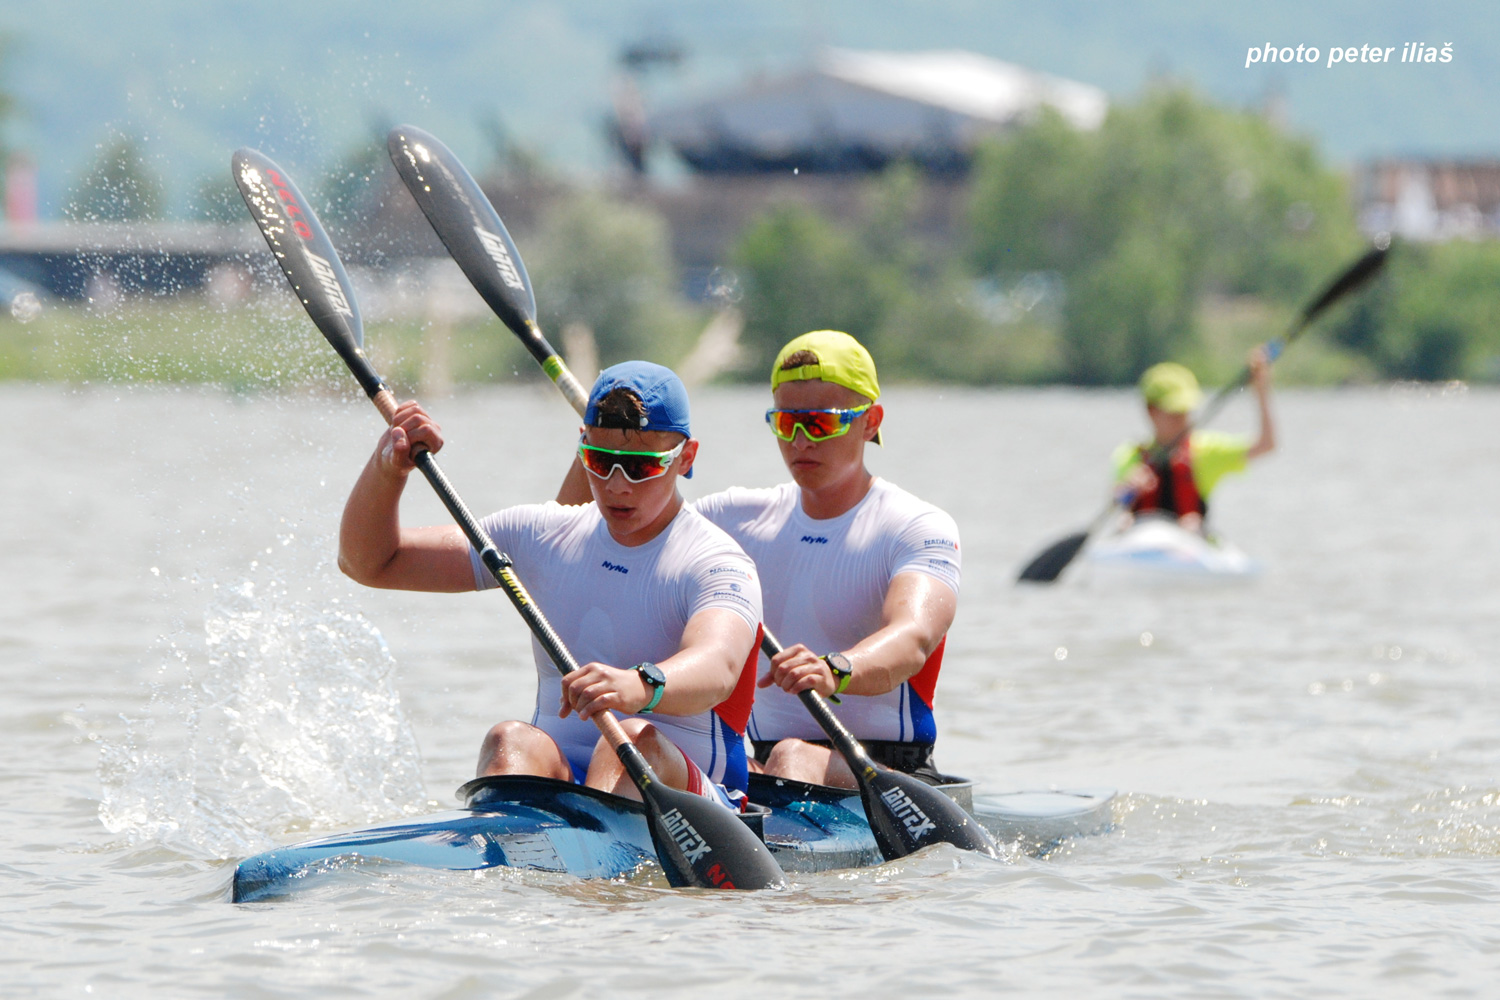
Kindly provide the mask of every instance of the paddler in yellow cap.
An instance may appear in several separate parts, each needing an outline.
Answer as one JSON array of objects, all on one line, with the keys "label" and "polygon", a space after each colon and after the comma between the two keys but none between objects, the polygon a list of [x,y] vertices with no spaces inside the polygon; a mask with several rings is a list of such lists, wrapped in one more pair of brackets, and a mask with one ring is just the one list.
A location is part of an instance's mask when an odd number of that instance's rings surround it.
[{"label": "paddler in yellow cap", "polygon": [[878,762],[935,781],[933,750],[937,734],[932,708],[945,640],[956,610],[960,576],[959,533],[950,515],[867,470],[866,446],[880,443],[884,414],[875,364],[868,351],[848,333],[824,330],[798,336],[780,349],[771,369],[772,406],[764,416],[792,480],[771,488],[733,488],[694,501],[695,510],[723,529],[754,559],[762,582],[764,623],[785,646],[762,677],[747,731],[755,748],[751,769],[816,783],[855,788],[853,776],[796,695],[808,689],[842,700],[836,713]]},{"label": "paddler in yellow cap", "polygon": [[1202,533],[1209,496],[1223,476],[1244,470],[1249,461],[1275,449],[1275,429],[1269,403],[1270,386],[1269,363],[1262,348],[1256,348],[1249,356],[1251,384],[1257,400],[1260,426],[1258,437],[1253,443],[1243,435],[1193,430],[1191,414],[1202,402],[1202,394],[1193,372],[1178,363],[1165,362],[1149,367],[1138,382],[1155,437],[1149,442],[1121,444],[1113,456],[1117,498],[1133,514],[1159,514],[1175,516],[1183,527]]}]

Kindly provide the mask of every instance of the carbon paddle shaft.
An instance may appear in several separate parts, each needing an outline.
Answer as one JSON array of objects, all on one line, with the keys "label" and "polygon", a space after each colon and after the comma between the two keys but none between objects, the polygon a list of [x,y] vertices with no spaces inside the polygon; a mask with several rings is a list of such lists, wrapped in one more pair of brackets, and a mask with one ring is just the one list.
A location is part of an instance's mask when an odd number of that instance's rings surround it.
[{"label": "carbon paddle shaft", "polygon": [[[286,173],[258,151],[241,149],[231,159],[233,177],[264,237],[311,319],[352,372],[389,425],[398,404],[363,352],[363,331],[349,279],[325,231]],[[673,886],[754,889],[784,885],[784,874],[764,844],[724,806],[663,784],[611,713],[603,712],[593,719],[641,792],[662,866]],[[577,663],[518,579],[507,556],[501,554],[426,450],[416,450],[412,458],[559,671],[565,675],[577,669]]]},{"label": "carbon paddle shaft", "polygon": [[586,391],[542,333],[537,322],[534,293],[523,260],[497,212],[475,180],[449,148],[430,133],[410,125],[400,125],[387,135],[387,151],[401,179],[466,277],[496,315],[512,330],[577,412],[582,413],[587,399]]},{"label": "carbon paddle shaft", "polygon": [[[993,857],[999,856],[997,848],[989,833],[955,801],[920,778],[890,769],[874,761],[862,745],[834,714],[824,698],[811,689],[797,695],[849,765],[857,783],[870,827],[885,860],[900,858],[937,843],[946,843]],[[762,649],[769,658],[781,653],[783,647],[768,630],[763,630]]]}]

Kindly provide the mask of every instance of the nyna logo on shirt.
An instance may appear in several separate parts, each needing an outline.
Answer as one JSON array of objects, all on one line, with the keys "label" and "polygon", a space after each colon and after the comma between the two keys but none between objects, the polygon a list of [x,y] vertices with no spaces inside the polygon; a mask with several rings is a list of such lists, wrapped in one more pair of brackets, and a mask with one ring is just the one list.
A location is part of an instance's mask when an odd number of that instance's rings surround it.
[{"label": "nyna logo on shirt", "polygon": [[800,539],[801,542],[811,544],[829,544],[828,538],[821,536],[803,535]]},{"label": "nyna logo on shirt", "polygon": [[604,560],[601,565],[605,569],[624,574],[628,574],[628,568],[621,565],[615,564],[607,560]]}]

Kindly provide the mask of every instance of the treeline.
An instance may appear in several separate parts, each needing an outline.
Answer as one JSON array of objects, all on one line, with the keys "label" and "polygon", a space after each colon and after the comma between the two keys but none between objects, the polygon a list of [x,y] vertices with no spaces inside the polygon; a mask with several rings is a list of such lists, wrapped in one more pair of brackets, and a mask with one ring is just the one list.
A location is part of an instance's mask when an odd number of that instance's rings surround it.
[{"label": "treeline", "polygon": [[[1219,374],[1239,363],[1245,347],[1276,334],[1285,317],[1362,249],[1346,180],[1323,162],[1309,142],[1286,133],[1259,115],[1213,105],[1182,89],[1161,89],[1113,109],[1099,131],[1079,133],[1051,114],[984,147],[974,169],[963,246],[923,246],[898,224],[916,178],[899,175],[872,184],[865,219],[844,225],[797,206],[772,210],[742,237],[735,257],[747,278],[747,337],[758,365],[787,331],[831,325],[859,332],[876,344],[884,368],[905,377],[984,383],[1053,382],[1092,385],[1126,384],[1156,360],[1188,360]],[[1383,278],[1352,306],[1334,314],[1323,334],[1324,365],[1301,369],[1308,379],[1500,379],[1500,244],[1456,242],[1439,245],[1399,245]],[[1214,305],[1230,301],[1249,307],[1253,322],[1224,323]]]},{"label": "treeline", "polygon": [[[957,240],[937,243],[915,224],[927,182],[911,168],[896,168],[866,183],[859,214],[836,220],[803,203],[775,204],[744,229],[728,256],[722,301],[701,303],[683,297],[666,222],[643,205],[601,192],[573,191],[555,198],[523,245],[545,327],[556,332],[576,323],[592,331],[602,363],[640,355],[672,363],[684,357],[715,308],[735,299],[744,318],[740,361],[731,374],[759,380],[779,345],[796,333],[823,327],[846,329],[870,344],[888,378],[990,384],[1125,385],[1156,360],[1183,360],[1214,381],[1239,364],[1248,345],[1275,335],[1299,304],[1362,249],[1346,179],[1322,161],[1312,145],[1252,113],[1212,104],[1183,88],[1160,88],[1113,108],[1099,130],[1080,133],[1049,113],[982,148],[973,168]],[[1411,378],[1500,380],[1500,243],[1399,244],[1378,284],[1330,317],[1311,341],[1283,366],[1307,382]],[[162,192],[129,136],[116,136],[75,186],[68,209],[74,218],[120,221],[158,217]],[[330,217],[365,212],[385,165],[378,143],[342,159],[314,184]],[[204,180],[195,215],[233,223],[244,212],[226,176]],[[530,159],[508,169],[545,169]]]}]

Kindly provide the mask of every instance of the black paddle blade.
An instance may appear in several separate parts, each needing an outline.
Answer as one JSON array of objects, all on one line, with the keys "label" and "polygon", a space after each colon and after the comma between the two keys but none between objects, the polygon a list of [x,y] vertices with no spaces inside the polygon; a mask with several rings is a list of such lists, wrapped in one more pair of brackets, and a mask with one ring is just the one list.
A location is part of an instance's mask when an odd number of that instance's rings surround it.
[{"label": "black paddle blade", "polygon": [[652,781],[641,788],[647,807],[651,833],[658,857],[672,886],[748,890],[783,887],[786,876],[764,843],[737,817],[725,807],[698,795]]},{"label": "black paddle blade", "polygon": [[999,856],[996,845],[987,831],[952,799],[919,778],[876,765],[864,774],[858,775],[862,800],[879,849],[886,860],[903,857],[937,843],[946,843],[993,857]]},{"label": "black paddle blade", "polygon": [[368,395],[373,396],[385,387],[364,355],[362,324],[350,282],[338,255],[315,213],[285,171],[258,150],[240,149],[231,156],[232,176],[253,217],[297,296],[316,326],[349,366]]},{"label": "black paddle blade", "polygon": [[536,331],[536,311],[534,294],[522,259],[493,206],[458,158],[439,139],[416,127],[401,124],[388,134],[387,149],[400,177],[461,269],[495,313],[524,340]]},{"label": "black paddle blade", "polygon": [[1049,583],[1054,582],[1065,568],[1071,563],[1088,539],[1089,532],[1080,532],[1068,536],[1054,543],[1035,557],[1021,572],[1018,577],[1018,582]]},{"label": "black paddle blade", "polygon": [[400,125],[388,134],[387,149],[399,175],[459,267],[492,310],[519,339],[581,416],[588,395],[537,326],[535,298],[522,258],[490,201],[458,158],[438,138],[415,126]]}]

